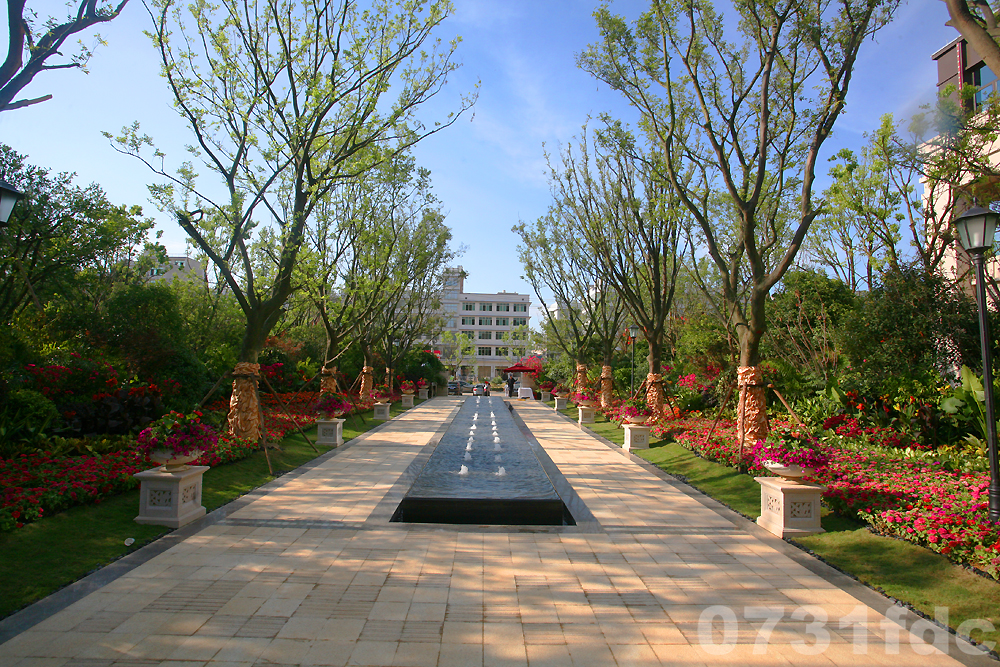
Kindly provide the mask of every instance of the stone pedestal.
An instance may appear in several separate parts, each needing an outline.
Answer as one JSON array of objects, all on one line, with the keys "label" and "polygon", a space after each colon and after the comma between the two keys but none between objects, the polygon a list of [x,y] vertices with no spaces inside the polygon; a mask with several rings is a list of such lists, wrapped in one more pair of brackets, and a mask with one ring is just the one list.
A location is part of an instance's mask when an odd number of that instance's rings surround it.
[{"label": "stone pedestal", "polygon": [[625,438],[623,448],[626,452],[632,449],[649,449],[651,427],[643,425],[631,424],[624,424],[623,427],[625,431]]},{"label": "stone pedestal", "polygon": [[419,389],[418,390],[418,397],[422,400],[428,400],[428,389],[426,388],[421,388]]},{"label": "stone pedestal", "polygon": [[402,399],[402,407],[406,408],[410,408],[414,407],[414,394],[403,394]]},{"label": "stone pedestal", "polygon": [[390,419],[390,403],[374,403],[374,420],[386,420]]},{"label": "stone pedestal", "polygon": [[316,420],[317,430],[317,444],[335,447],[339,446],[343,444],[343,429],[344,419],[334,418],[332,419]]},{"label": "stone pedestal", "polygon": [[559,411],[564,410],[568,407],[568,397],[557,397],[554,399],[555,403],[555,410]]},{"label": "stone pedestal", "polygon": [[518,398],[519,400],[523,399],[534,400],[534,391],[529,387],[520,387],[518,390]]},{"label": "stone pedestal", "polygon": [[761,486],[761,514],[756,523],[773,534],[782,538],[815,534],[825,532],[821,527],[820,516],[820,499],[825,487],[819,485],[796,482],[774,477],[756,477],[755,479]]},{"label": "stone pedestal", "polygon": [[203,475],[210,466],[190,466],[186,469],[174,472],[164,472],[162,468],[156,468],[137,473],[134,477],[140,481],[140,514],[135,519],[136,523],[159,525],[175,528],[183,526],[205,515],[207,509],[201,505]]},{"label": "stone pedestal", "polygon": [[549,402],[551,399],[551,393],[547,391],[541,391],[541,401],[544,402]]},{"label": "stone pedestal", "polygon": [[595,423],[595,408],[591,407],[584,407],[578,407],[579,419],[579,424]]}]

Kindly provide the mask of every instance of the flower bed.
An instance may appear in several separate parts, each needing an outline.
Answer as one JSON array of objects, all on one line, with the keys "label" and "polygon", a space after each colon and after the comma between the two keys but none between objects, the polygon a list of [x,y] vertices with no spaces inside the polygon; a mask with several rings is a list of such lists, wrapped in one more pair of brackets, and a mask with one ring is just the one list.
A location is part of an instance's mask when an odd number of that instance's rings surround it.
[{"label": "flower bed", "polygon": [[[949,471],[940,462],[908,460],[901,456],[879,455],[828,446],[824,450],[830,459],[827,468],[816,475],[815,481],[827,486],[822,499],[835,513],[859,518],[867,523],[877,532],[905,539],[945,555],[954,562],[971,565],[1000,580],[1000,526],[988,519],[986,490],[989,482],[988,473]],[[697,417],[688,417],[653,428],[658,437],[673,437],[678,443],[705,458],[733,467],[740,461],[734,421],[721,421],[710,440],[706,440],[713,420]],[[752,448],[745,448],[742,464],[754,474],[763,472],[752,457]]]},{"label": "flower bed", "polygon": [[[27,454],[0,461],[0,532],[20,528],[25,524],[76,505],[89,504],[139,486],[133,475],[156,465],[132,447],[100,456],[77,456],[55,457],[43,453]],[[215,447],[191,464],[216,466],[246,458],[259,449],[256,442],[237,439],[228,434],[221,434]],[[279,441],[296,429],[296,423],[304,428],[315,423],[315,416],[308,414],[291,414],[264,409],[264,431],[269,441]]]}]

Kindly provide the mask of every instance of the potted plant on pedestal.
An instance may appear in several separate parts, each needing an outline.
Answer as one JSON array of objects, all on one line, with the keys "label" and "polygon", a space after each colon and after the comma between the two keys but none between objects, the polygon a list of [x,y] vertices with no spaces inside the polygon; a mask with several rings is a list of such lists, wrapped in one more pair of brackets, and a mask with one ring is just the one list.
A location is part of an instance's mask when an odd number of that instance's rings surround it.
[{"label": "potted plant on pedestal", "polygon": [[618,412],[624,422],[632,424],[645,424],[652,415],[652,411],[648,407],[644,398],[634,397],[626,400],[619,409]]},{"label": "potted plant on pedestal", "polygon": [[778,426],[773,428],[765,440],[758,441],[752,452],[753,461],[755,465],[783,478],[793,481],[800,481],[803,476],[810,475],[826,466],[829,462],[829,455],[821,449],[819,441],[809,433],[787,427]]},{"label": "potted plant on pedestal", "polygon": [[584,388],[572,395],[572,400],[576,403],[578,407],[593,407],[599,403],[599,397],[596,393],[592,392],[588,389]]},{"label": "potted plant on pedestal", "polygon": [[212,427],[201,422],[202,413],[197,411],[187,414],[171,411],[152,426],[141,431],[137,439],[137,450],[154,462],[163,465],[162,471],[177,472],[189,469],[187,463],[195,460],[204,452],[215,446],[218,440],[218,435]]},{"label": "potted plant on pedestal", "polygon": [[335,393],[328,393],[322,395],[314,406],[314,409],[323,417],[328,420],[335,419],[350,411],[352,405],[348,399],[341,394]]},{"label": "potted plant on pedestal", "polygon": [[391,393],[388,387],[383,384],[375,387],[372,392],[372,399],[377,403],[387,403],[391,402]]},{"label": "potted plant on pedestal", "polygon": [[400,389],[403,394],[411,395],[415,393],[416,389],[416,384],[409,380],[403,380],[400,385]]}]

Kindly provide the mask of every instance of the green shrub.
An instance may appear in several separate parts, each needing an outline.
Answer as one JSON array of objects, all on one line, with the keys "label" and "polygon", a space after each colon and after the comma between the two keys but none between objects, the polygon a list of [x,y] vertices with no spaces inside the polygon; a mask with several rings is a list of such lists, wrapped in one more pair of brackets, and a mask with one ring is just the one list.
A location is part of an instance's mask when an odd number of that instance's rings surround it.
[{"label": "green shrub", "polygon": [[59,413],[54,403],[39,392],[27,389],[20,389],[9,392],[0,411],[0,457],[8,458],[30,448],[42,438],[42,432],[59,419]]}]

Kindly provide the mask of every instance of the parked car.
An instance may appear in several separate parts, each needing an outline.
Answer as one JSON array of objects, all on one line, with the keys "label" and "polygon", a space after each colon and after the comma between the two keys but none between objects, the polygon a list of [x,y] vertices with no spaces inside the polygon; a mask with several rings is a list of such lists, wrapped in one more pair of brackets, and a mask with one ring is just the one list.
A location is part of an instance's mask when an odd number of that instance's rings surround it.
[{"label": "parked car", "polygon": [[449,381],[448,386],[448,395],[459,395],[469,393],[472,389],[472,384],[464,381]]},{"label": "parked car", "polygon": [[485,384],[476,384],[473,388],[472,392],[474,396],[485,396]]}]

